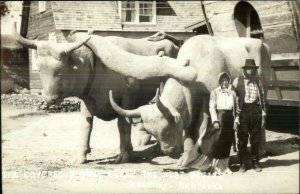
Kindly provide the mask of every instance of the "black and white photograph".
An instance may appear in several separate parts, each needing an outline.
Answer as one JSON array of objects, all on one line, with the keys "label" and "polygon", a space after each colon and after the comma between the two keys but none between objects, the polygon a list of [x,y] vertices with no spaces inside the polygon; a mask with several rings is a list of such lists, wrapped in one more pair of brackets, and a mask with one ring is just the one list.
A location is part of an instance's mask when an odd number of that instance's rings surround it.
[{"label": "black and white photograph", "polygon": [[207,1],[203,0],[163,0],[123,1],[0,1],[1,15],[1,160],[2,194],[12,194],[161,193],[299,193],[299,178],[300,34],[300,1],[236,0]]}]

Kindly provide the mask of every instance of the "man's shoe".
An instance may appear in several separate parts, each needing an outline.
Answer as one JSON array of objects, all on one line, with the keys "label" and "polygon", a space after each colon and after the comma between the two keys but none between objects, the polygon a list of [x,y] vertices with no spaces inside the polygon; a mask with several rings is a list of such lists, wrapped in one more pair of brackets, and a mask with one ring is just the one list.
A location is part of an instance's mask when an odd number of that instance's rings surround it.
[{"label": "man's shoe", "polygon": [[260,166],[258,161],[253,161],[253,169],[257,172],[261,172],[262,170],[262,168]]},{"label": "man's shoe", "polygon": [[241,163],[240,166],[240,168],[238,172],[245,173],[247,170],[246,163]]}]

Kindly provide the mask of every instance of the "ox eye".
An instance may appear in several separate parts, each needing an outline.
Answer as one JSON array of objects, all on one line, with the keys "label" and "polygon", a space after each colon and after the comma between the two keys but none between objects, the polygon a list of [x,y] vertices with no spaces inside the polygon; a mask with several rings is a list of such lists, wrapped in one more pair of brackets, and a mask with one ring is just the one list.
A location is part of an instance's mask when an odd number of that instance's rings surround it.
[{"label": "ox eye", "polygon": [[56,72],[54,75],[58,77],[61,77],[63,75],[62,72]]},{"label": "ox eye", "polygon": [[170,136],[170,132],[168,131],[167,130],[165,134],[166,138],[169,138]]}]

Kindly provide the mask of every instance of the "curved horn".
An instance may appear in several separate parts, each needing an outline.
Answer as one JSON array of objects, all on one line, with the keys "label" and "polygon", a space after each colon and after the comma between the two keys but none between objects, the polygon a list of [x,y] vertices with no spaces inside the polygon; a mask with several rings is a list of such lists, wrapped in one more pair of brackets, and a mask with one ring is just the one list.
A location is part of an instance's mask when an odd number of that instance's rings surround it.
[{"label": "curved horn", "polygon": [[70,52],[79,48],[89,40],[90,40],[91,36],[88,36],[88,37],[82,40],[75,43],[69,43],[67,47],[67,48],[64,49],[64,52],[66,55],[70,53]]},{"label": "curved horn", "polygon": [[117,105],[113,98],[112,90],[110,90],[109,93],[109,99],[112,106],[115,111],[120,115],[124,117],[141,117],[141,113],[140,113],[139,109],[129,110],[122,109],[121,107]]},{"label": "curved horn", "polygon": [[169,104],[164,105],[160,100],[159,93],[159,87],[156,92],[156,105],[159,110],[165,117],[169,122],[173,122],[178,123],[180,116],[179,112],[173,107]]},{"label": "curved horn", "polygon": [[35,40],[30,40],[22,37],[17,31],[17,24],[18,23],[14,22],[12,30],[12,33],[16,41],[23,46],[27,48],[36,49],[37,49],[37,41]]}]

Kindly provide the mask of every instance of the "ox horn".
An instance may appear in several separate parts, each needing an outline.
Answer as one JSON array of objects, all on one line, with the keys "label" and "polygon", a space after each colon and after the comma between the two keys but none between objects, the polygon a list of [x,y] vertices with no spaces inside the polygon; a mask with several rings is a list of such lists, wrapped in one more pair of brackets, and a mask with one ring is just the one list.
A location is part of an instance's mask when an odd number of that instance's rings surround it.
[{"label": "ox horn", "polygon": [[124,117],[141,117],[141,113],[140,113],[139,109],[130,110],[126,110],[117,105],[118,104],[114,101],[112,91],[111,89],[109,92],[109,99],[112,106],[115,111],[120,115]]},{"label": "ox horn", "polygon": [[12,33],[16,41],[23,46],[27,48],[36,49],[37,49],[37,41],[35,40],[30,40],[22,37],[17,31],[17,24],[18,23],[14,22],[12,30]]},{"label": "ox horn", "polygon": [[159,95],[159,87],[156,91],[156,105],[159,110],[165,117],[169,122],[173,122],[178,123],[180,116],[179,112],[173,107],[169,104],[164,105],[161,101]]},{"label": "ox horn", "polygon": [[88,37],[82,40],[75,43],[69,43],[68,45],[64,50],[64,52],[66,55],[70,53],[70,52],[79,48],[89,40],[90,40],[91,36],[88,36]]}]

